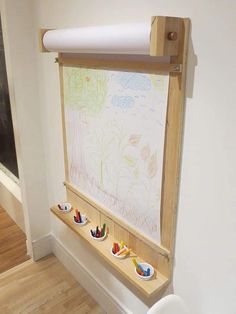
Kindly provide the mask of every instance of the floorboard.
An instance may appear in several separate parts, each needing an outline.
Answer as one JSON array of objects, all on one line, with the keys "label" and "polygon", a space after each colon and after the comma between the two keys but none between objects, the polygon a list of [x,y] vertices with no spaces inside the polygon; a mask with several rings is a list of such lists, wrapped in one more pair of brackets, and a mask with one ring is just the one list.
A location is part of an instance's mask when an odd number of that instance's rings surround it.
[{"label": "floorboard", "polygon": [[37,262],[30,260],[4,273],[0,274],[0,313],[2,314],[37,313],[54,314],[72,313],[83,314],[87,313],[94,314],[103,314],[105,313],[100,307],[82,287],[77,282],[73,277],[54,256],[49,256]]},{"label": "floorboard", "polygon": [[30,258],[27,256],[26,237],[24,233],[15,223],[10,217],[4,209],[0,207],[0,273],[1,273],[19,264],[24,262]]}]

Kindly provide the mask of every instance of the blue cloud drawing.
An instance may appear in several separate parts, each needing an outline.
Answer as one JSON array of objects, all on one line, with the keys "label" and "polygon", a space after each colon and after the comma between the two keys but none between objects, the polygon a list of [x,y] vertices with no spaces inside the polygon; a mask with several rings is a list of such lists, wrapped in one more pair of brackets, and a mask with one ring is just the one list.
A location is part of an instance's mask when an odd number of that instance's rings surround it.
[{"label": "blue cloud drawing", "polygon": [[134,98],[130,96],[122,96],[114,95],[111,100],[111,103],[115,106],[125,109],[125,108],[129,108],[133,106],[135,101],[134,102]]},{"label": "blue cloud drawing", "polygon": [[148,77],[144,74],[138,73],[122,73],[117,76],[117,80],[120,85],[125,89],[140,90],[144,91],[152,89],[151,88],[151,82]]}]

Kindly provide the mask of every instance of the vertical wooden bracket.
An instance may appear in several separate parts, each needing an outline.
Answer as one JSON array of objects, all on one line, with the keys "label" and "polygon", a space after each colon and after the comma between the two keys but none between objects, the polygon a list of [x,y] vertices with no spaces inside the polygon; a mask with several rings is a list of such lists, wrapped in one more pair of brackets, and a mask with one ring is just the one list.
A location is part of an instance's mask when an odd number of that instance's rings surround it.
[{"label": "vertical wooden bracket", "polygon": [[181,34],[181,30],[182,18],[175,17],[155,16],[152,19],[151,27],[150,50],[150,56],[177,56],[179,53],[179,46]]},{"label": "vertical wooden bracket", "polygon": [[39,32],[39,48],[40,52],[50,52],[50,51],[46,49],[43,43],[43,38],[46,32],[52,29],[40,29]]},{"label": "vertical wooden bracket", "polygon": [[[180,30],[179,39],[178,56],[170,56],[170,63],[178,63],[182,65],[182,72],[178,74],[176,73],[170,73],[169,82],[168,105],[167,109],[166,128],[164,154],[164,161],[162,185],[161,218],[161,242],[162,246],[168,249],[173,257],[174,250],[176,227],[176,221],[178,198],[180,165],[182,145],[182,133],[184,114],[185,85],[186,81],[187,60],[188,46],[188,41],[190,26],[190,20],[187,18],[181,18],[179,26]],[[170,267],[173,267],[172,262]]]}]

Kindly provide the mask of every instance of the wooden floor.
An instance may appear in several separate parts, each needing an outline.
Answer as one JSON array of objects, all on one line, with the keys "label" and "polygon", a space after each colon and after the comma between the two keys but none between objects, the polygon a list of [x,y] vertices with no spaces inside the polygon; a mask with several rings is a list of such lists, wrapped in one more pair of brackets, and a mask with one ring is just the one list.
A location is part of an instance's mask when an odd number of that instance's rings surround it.
[{"label": "wooden floor", "polygon": [[29,259],[26,253],[26,236],[5,211],[0,206],[0,273],[1,273],[25,261]]},{"label": "wooden floor", "polygon": [[4,273],[0,274],[0,314],[12,314],[43,313],[57,314],[66,313],[71,314],[74,313],[83,314],[87,313],[96,314],[101,314],[105,313],[98,305],[76,281],[73,277],[53,255],[36,262],[30,260]]}]

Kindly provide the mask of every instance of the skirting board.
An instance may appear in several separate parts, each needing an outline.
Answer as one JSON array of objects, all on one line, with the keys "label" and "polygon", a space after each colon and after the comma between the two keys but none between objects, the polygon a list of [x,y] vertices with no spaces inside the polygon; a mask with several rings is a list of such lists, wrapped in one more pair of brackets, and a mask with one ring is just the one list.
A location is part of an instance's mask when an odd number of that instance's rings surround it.
[{"label": "skirting board", "polygon": [[37,239],[32,241],[32,256],[34,261],[36,261],[52,253],[52,248],[51,243],[52,245],[51,237],[52,239],[52,235],[53,234],[49,233]]},{"label": "skirting board", "polygon": [[51,244],[53,254],[57,257],[60,262],[70,271],[75,278],[89,293],[96,301],[107,313],[118,314],[124,313],[129,314],[133,314],[129,309],[125,308],[123,304],[104,286],[102,282],[98,281],[85,266],[74,257],[65,247],[61,242],[52,235],[51,236]]}]

